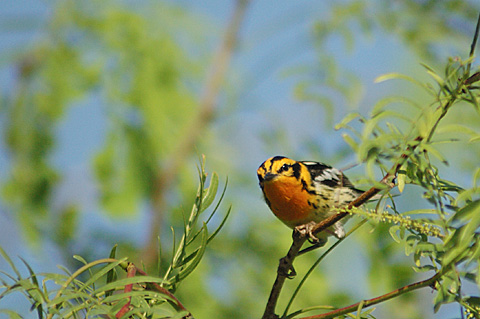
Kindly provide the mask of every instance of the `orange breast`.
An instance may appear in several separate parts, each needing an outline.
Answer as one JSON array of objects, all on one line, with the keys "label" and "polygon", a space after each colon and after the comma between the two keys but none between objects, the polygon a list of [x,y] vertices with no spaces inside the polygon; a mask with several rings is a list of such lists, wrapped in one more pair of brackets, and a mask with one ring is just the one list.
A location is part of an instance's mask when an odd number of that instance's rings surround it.
[{"label": "orange breast", "polygon": [[294,227],[303,224],[312,220],[313,213],[312,208],[308,203],[309,195],[302,187],[298,180],[294,180],[294,182],[275,180],[264,184],[264,191],[267,198],[270,203],[270,208],[277,217],[288,226],[293,228]]}]

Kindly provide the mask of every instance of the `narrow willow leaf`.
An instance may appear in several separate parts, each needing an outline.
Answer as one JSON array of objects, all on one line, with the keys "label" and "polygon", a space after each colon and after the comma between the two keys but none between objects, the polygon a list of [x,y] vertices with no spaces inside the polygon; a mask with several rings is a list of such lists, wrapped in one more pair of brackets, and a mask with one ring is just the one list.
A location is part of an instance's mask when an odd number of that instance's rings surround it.
[{"label": "narrow willow leaf", "polygon": [[193,272],[200,262],[203,257],[207,245],[208,235],[207,225],[204,223],[202,228],[203,230],[202,237],[202,241],[199,247],[199,250],[195,257],[189,265],[179,273],[177,277],[178,281],[182,281],[184,279],[190,274]]},{"label": "narrow willow leaf", "polygon": [[35,273],[28,263],[22,258],[20,256],[20,258],[27,268],[30,274],[31,282],[32,280],[33,285],[37,287],[37,289],[33,289],[26,292],[30,295],[30,297],[33,299],[37,302],[37,306],[36,306],[38,317],[41,319],[43,318],[43,308],[42,303],[45,299],[42,293],[42,291],[37,279],[37,277]]},{"label": "narrow willow leaf", "polygon": [[446,165],[448,165],[448,161],[446,159],[436,148],[429,144],[422,143],[421,146],[423,149],[424,150],[428,152],[439,160]]},{"label": "narrow willow leaf", "polygon": [[98,279],[107,274],[121,263],[123,262],[123,260],[119,260],[115,262],[113,262],[103,267],[99,270],[91,275],[91,276],[88,281],[87,281],[78,289],[81,290],[85,289],[88,287],[98,281]]},{"label": "narrow willow leaf", "polygon": [[218,175],[214,172],[212,175],[209,187],[205,190],[202,202],[201,213],[205,210],[211,205],[215,198],[218,188]]},{"label": "narrow willow leaf", "polygon": [[479,185],[478,186],[477,182],[480,178],[480,168],[477,168],[473,177],[473,184],[474,188],[477,188]]},{"label": "narrow willow leaf", "polygon": [[[145,289],[133,290],[129,292],[122,292],[124,285],[119,285],[115,294],[110,296],[103,299],[102,300],[103,303],[109,303],[118,302],[124,300],[129,297],[141,297],[141,299],[146,299],[144,298],[153,299],[156,301],[167,300],[171,300],[172,298],[156,290]],[[101,296],[103,291],[99,291],[97,295]],[[142,285],[145,283],[139,283]]]},{"label": "narrow willow leaf", "polygon": [[468,140],[470,141],[467,142],[471,143],[480,141],[480,135],[477,135],[475,136]]},{"label": "narrow willow leaf", "polygon": [[405,187],[406,175],[403,170],[399,170],[398,175],[397,173],[397,178],[398,190],[401,192],[399,193],[403,193],[404,187]]},{"label": "narrow willow leaf", "polygon": [[424,265],[422,266],[416,266],[412,267],[413,270],[418,273],[426,272],[431,271],[436,271],[436,268],[434,266],[430,265]]},{"label": "narrow willow leaf", "polygon": [[466,134],[472,136],[476,136],[480,133],[477,132],[473,129],[465,125],[457,124],[445,124],[437,128],[437,132],[438,134],[451,133],[459,133]]},{"label": "narrow willow leaf", "polygon": [[228,209],[226,214],[222,221],[215,231],[209,236],[207,243],[210,243],[211,240],[213,240],[223,227],[225,224],[230,214],[232,207],[231,205]]},{"label": "narrow willow leaf", "polygon": [[398,234],[398,229],[399,231],[400,227],[399,225],[394,225],[390,227],[389,232],[393,240],[397,242],[398,243],[400,243],[402,239],[400,238]]},{"label": "narrow willow leaf", "polygon": [[435,209],[416,209],[418,210],[413,210],[401,213],[401,215],[408,215],[406,216],[413,215],[424,214],[437,215],[437,210]]},{"label": "narrow willow leaf", "polygon": [[437,82],[439,86],[444,86],[445,82],[445,80],[440,76],[434,72],[429,70],[426,72]]},{"label": "narrow willow leaf", "polygon": [[434,312],[436,313],[440,309],[441,305],[455,301],[456,295],[451,293],[452,284],[453,282],[451,273],[448,273],[442,277],[442,283],[436,286],[438,292],[434,300]]},{"label": "narrow willow leaf", "polygon": [[389,118],[391,118],[395,119],[395,118],[403,120],[409,123],[413,122],[411,116],[408,116],[408,114],[398,112],[391,110],[385,110],[376,114],[375,114],[369,122],[373,120],[374,118],[377,123],[381,120]]},{"label": "narrow willow leaf", "polygon": [[206,221],[207,225],[208,224],[218,209],[223,200],[223,199],[225,195],[228,183],[228,178],[227,176],[224,187],[221,194],[216,206],[215,207],[210,215]]},{"label": "narrow willow leaf", "polygon": [[17,279],[21,279],[22,278],[20,273],[15,266],[13,262],[7,254],[0,245],[0,253],[4,259],[5,259],[17,276]]},{"label": "narrow willow leaf", "polygon": [[341,122],[335,125],[335,130],[338,130],[342,128],[345,128],[348,123],[357,118],[361,117],[361,115],[360,114],[356,112],[351,112],[353,113],[350,113],[341,120]]},{"label": "narrow willow leaf", "polygon": [[[217,211],[219,207],[222,202],[225,195],[228,183],[228,178],[227,178],[223,189],[219,199],[215,207],[205,222],[208,226],[208,224],[211,220]],[[187,245],[191,244],[200,234],[202,231],[202,229],[200,229],[188,240]],[[218,229],[209,237],[208,244],[216,235],[218,230],[220,229],[216,228]],[[225,224],[226,218],[229,216],[225,216],[221,223],[220,228],[223,227],[224,222]],[[229,214],[229,211],[226,213]]]},{"label": "narrow willow leaf", "polygon": [[[113,282],[117,279],[117,274],[115,270],[115,268],[112,268],[109,272],[108,270],[106,282],[107,284]],[[116,257],[116,251],[117,245],[115,244],[112,248],[110,253],[109,258],[115,259]],[[113,290],[112,290],[104,292],[106,297],[107,297],[113,294]]]},{"label": "narrow willow leaf", "polygon": [[163,284],[166,282],[162,278],[151,276],[133,276],[135,277],[123,278],[111,283],[105,285],[94,290],[92,294],[96,296],[102,294],[106,291],[114,289],[119,290],[123,289],[126,285],[133,284],[155,283],[159,284]]},{"label": "narrow willow leaf", "polygon": [[390,80],[394,79],[398,79],[405,80],[412,83],[417,86],[424,88],[426,88],[426,85],[412,77],[399,73],[398,73],[392,72],[394,73],[389,73],[381,75],[374,80],[374,83],[379,83]]},{"label": "narrow willow leaf", "polygon": [[4,313],[8,315],[8,318],[13,319],[22,319],[24,318],[17,313],[11,310],[5,309],[0,309],[0,313]]},{"label": "narrow willow leaf", "polygon": [[344,133],[342,136],[346,143],[356,152],[357,152],[358,148],[358,143],[349,135]]},{"label": "narrow willow leaf", "polygon": [[458,211],[453,217],[453,221],[472,222],[474,218],[475,219],[477,218],[477,214],[480,214],[480,200],[476,200],[476,201],[471,202]]},{"label": "narrow willow leaf", "polygon": [[73,258],[79,261],[85,265],[89,263],[82,257],[78,255],[74,255]]},{"label": "narrow willow leaf", "polygon": [[[116,280],[116,273],[114,268],[112,268],[107,274],[107,278],[106,283],[109,283],[115,280]],[[114,259],[116,258],[116,252],[117,244],[115,244],[111,250],[109,257],[109,258]]]},{"label": "narrow willow leaf", "polygon": [[177,264],[177,268],[181,267],[185,265],[191,261],[197,254],[199,250],[199,248],[198,248],[191,253],[185,257]]}]

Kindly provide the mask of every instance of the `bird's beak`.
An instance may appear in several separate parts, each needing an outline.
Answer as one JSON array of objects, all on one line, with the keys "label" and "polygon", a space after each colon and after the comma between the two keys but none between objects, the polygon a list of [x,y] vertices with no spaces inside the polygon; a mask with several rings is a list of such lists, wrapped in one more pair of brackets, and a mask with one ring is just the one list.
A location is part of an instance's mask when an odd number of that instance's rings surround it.
[{"label": "bird's beak", "polygon": [[265,174],[264,178],[264,182],[268,182],[273,180],[279,175],[271,173],[266,173],[268,174]]}]

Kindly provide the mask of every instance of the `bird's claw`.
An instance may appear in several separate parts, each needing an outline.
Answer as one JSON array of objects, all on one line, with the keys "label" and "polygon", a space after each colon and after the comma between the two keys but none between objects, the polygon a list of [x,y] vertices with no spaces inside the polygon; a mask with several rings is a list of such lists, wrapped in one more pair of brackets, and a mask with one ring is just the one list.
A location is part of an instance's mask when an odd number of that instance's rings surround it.
[{"label": "bird's claw", "polygon": [[295,230],[302,234],[303,236],[307,237],[307,240],[313,245],[317,247],[321,247],[325,245],[327,241],[326,239],[320,238],[319,238],[312,233],[312,229],[317,224],[313,221],[306,224],[295,227]]}]

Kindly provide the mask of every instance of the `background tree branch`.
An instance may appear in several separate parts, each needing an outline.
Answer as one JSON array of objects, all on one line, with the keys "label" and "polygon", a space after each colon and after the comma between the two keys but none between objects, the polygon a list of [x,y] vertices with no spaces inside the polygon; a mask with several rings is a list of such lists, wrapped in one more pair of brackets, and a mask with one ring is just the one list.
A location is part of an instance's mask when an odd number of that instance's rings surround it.
[{"label": "background tree branch", "polygon": [[235,48],[238,33],[242,23],[249,0],[237,0],[234,9],[230,23],[226,30],[222,41],[212,61],[212,65],[206,80],[204,92],[199,103],[199,111],[197,117],[193,122],[193,124],[188,130],[183,139],[179,141],[176,148],[162,166],[157,172],[155,177],[152,198],[153,203],[151,213],[151,219],[149,231],[148,240],[143,250],[141,258],[146,265],[151,265],[158,260],[158,239],[162,224],[163,215],[166,211],[165,192],[172,186],[179,171],[187,156],[191,154],[194,149],[195,144],[213,119],[216,100],[220,92],[222,84],[226,76],[227,69]]}]

